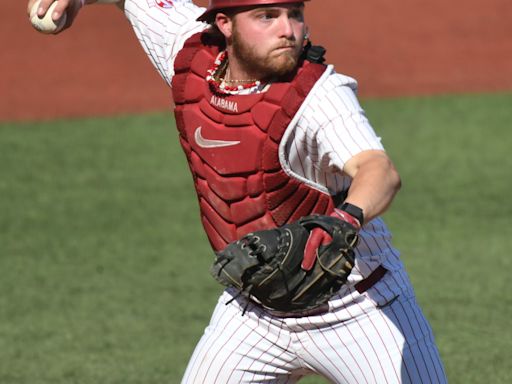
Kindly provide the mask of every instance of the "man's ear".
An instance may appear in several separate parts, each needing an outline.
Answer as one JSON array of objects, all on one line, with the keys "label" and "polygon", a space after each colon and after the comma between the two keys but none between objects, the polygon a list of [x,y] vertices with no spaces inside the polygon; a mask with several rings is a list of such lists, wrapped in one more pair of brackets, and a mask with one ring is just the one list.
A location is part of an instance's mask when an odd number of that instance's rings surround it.
[{"label": "man's ear", "polygon": [[307,39],[308,41],[310,36],[309,29],[309,28],[306,24],[304,27],[304,39],[307,43]]},{"label": "man's ear", "polygon": [[230,39],[233,33],[233,23],[232,18],[227,15],[223,13],[217,13],[215,20],[215,23],[220,32],[224,35],[226,39]]}]

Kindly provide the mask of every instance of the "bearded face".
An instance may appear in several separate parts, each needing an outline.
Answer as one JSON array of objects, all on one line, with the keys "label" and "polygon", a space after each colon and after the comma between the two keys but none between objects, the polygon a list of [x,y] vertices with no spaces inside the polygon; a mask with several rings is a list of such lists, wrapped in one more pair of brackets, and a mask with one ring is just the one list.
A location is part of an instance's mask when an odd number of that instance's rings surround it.
[{"label": "bearded face", "polygon": [[264,8],[245,14],[239,14],[233,18],[233,25],[232,34],[229,40],[231,49],[230,54],[230,61],[234,60],[242,71],[254,78],[262,80],[285,76],[295,70],[303,49],[305,28],[303,20],[303,7],[295,6],[285,7]]},{"label": "bearded face", "polygon": [[266,79],[276,77],[281,77],[290,73],[297,67],[298,61],[302,50],[304,39],[298,40],[295,38],[283,38],[271,44],[263,44],[263,42],[254,41],[250,41],[244,37],[235,26],[233,33],[232,40],[233,51],[232,55],[236,56],[242,67],[249,73],[260,79]]}]

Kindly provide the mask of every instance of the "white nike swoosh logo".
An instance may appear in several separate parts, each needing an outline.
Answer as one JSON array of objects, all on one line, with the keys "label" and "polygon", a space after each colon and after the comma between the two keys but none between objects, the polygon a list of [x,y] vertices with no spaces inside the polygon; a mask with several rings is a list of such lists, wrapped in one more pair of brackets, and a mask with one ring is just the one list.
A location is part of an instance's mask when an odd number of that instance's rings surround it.
[{"label": "white nike swoosh logo", "polygon": [[220,140],[206,139],[202,136],[201,132],[202,128],[200,125],[195,131],[195,140],[199,147],[204,148],[219,148],[232,146],[240,144],[240,141],[228,141]]}]

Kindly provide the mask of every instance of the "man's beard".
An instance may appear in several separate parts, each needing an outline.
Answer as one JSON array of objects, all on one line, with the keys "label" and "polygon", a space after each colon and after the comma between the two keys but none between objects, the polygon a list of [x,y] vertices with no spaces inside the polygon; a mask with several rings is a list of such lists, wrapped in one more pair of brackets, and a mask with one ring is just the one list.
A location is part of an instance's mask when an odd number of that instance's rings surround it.
[{"label": "man's beard", "polygon": [[[278,45],[268,52],[267,56],[261,57],[255,53],[257,44],[251,45],[245,42],[243,38],[239,33],[235,27],[234,29],[232,39],[233,54],[235,55],[245,71],[260,80],[282,77],[289,74],[296,69],[301,51],[297,45],[297,41],[293,40],[284,40]],[[294,47],[277,54],[273,50],[281,47]]]}]

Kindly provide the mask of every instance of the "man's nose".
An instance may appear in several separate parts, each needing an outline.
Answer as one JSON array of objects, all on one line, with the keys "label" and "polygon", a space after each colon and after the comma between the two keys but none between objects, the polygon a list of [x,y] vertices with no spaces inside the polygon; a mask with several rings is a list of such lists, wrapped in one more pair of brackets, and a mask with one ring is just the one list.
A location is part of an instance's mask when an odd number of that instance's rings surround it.
[{"label": "man's nose", "polygon": [[285,37],[289,39],[290,39],[294,36],[294,32],[292,23],[292,19],[287,16],[288,15],[284,15],[280,17],[279,29],[280,33],[280,37]]}]

